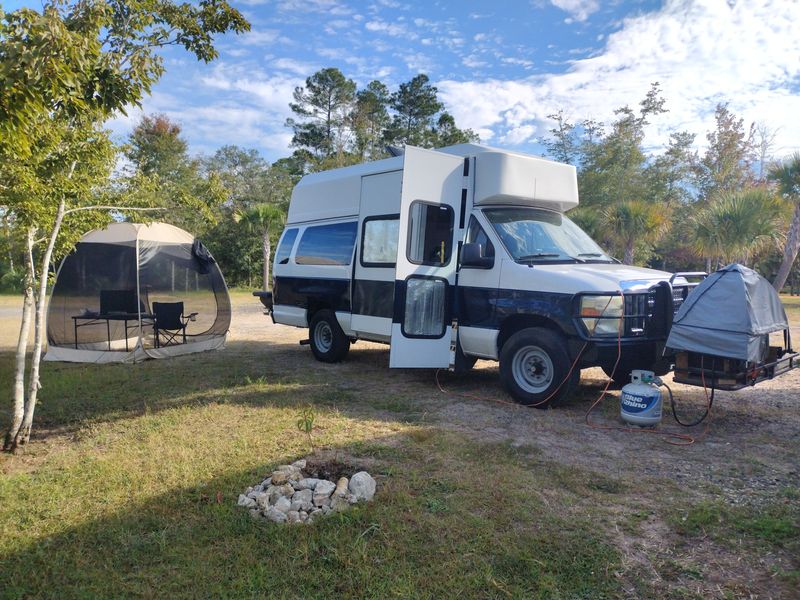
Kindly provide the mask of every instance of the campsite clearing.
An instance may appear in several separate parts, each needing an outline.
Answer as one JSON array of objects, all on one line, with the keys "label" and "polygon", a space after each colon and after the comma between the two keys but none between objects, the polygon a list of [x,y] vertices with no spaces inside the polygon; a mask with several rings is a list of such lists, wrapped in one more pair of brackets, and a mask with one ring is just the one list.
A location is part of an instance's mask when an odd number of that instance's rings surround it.
[{"label": "campsite clearing", "polygon": [[[794,597],[800,581],[800,371],[748,390],[718,394],[707,435],[702,425],[688,432],[699,440],[687,447],[669,445],[658,435],[587,427],[583,417],[606,383],[600,369],[584,370],[578,393],[559,410],[537,411],[510,404],[497,379],[496,364],[482,361],[467,377],[440,372],[441,393],[432,371],[389,370],[387,347],[359,341],[342,364],[320,364],[298,343],[305,331],[272,325],[248,292],[233,293],[233,327],[227,350],[133,365],[46,364],[32,444],[20,456],[0,456],[0,597],[130,595],[320,597],[666,597]],[[369,468],[379,482],[375,501],[307,527],[285,528],[253,520],[235,504],[239,491],[272,468],[309,454],[308,438],[297,431],[298,412],[310,405],[316,415],[313,442],[326,456]],[[19,299],[0,296],[0,381],[10,381]],[[594,424],[617,426],[619,391],[614,391],[590,416]],[[705,404],[702,388],[673,387],[681,410],[695,415]],[[800,299],[783,297],[796,339],[800,341]],[[680,430],[668,414],[660,428]]]}]

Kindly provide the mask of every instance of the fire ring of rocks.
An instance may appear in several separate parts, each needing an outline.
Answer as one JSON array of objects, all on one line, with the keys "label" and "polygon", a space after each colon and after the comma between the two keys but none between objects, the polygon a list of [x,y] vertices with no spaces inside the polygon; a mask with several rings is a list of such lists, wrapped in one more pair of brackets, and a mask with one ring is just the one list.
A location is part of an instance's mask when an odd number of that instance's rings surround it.
[{"label": "fire ring of rocks", "polygon": [[238,505],[247,508],[253,518],[263,518],[280,523],[311,523],[316,519],[333,512],[341,512],[361,501],[371,501],[375,493],[376,483],[373,477],[365,471],[358,471],[350,477],[340,476],[346,469],[346,465],[336,464],[311,464],[302,459],[287,465],[278,466],[271,474],[259,484],[248,488],[238,497]]}]

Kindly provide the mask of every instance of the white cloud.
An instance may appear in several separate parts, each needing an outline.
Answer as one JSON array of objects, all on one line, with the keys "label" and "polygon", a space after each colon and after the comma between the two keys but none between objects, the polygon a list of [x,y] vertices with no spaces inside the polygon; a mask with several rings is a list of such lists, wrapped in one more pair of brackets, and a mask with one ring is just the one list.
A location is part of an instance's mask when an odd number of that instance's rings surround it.
[{"label": "white cloud", "polygon": [[245,45],[268,45],[274,43],[280,36],[278,30],[252,30],[238,37],[237,41]]},{"label": "white cloud", "polygon": [[276,69],[293,73],[303,77],[309,76],[318,70],[321,67],[312,63],[297,60],[290,58],[280,58],[272,61],[271,66]]},{"label": "white cloud", "polygon": [[778,145],[786,151],[800,147],[800,60],[800,11],[792,0],[751,0],[730,5],[722,0],[668,0],[661,10],[623,20],[620,29],[607,37],[605,48],[592,57],[571,62],[567,72],[534,76],[519,80],[444,81],[437,84],[446,103],[460,125],[478,130],[491,129],[502,139],[519,140],[531,134],[526,126],[545,133],[548,128],[547,115],[562,109],[574,119],[592,117],[611,122],[614,109],[627,104],[634,106],[643,98],[651,83],[659,80],[670,112],[657,118],[650,129],[648,143],[665,143],[671,129],[684,129],[697,133],[701,145],[706,131],[713,126],[713,112],[716,102],[729,102],[730,109],[749,121],[765,121],[780,127]]},{"label": "white cloud", "polygon": [[407,39],[415,40],[419,37],[416,33],[408,31],[408,30],[405,26],[394,23],[389,23],[382,20],[379,19],[370,21],[365,24],[365,28],[369,31],[385,34],[394,37],[401,37]]},{"label": "white cloud", "polygon": [[[585,21],[590,15],[598,10],[600,3],[596,0],[551,0],[551,3],[556,7],[570,14],[574,20],[581,21]],[[566,19],[566,22],[571,23],[573,19]]]}]

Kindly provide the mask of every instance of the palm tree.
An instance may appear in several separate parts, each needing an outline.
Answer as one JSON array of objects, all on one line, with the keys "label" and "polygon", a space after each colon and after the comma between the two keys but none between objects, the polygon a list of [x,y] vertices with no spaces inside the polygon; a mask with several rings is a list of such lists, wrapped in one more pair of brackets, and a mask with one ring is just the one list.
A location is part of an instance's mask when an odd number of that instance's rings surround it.
[{"label": "palm tree", "polygon": [[236,211],[233,216],[235,221],[242,224],[248,231],[260,233],[262,239],[263,261],[263,289],[268,291],[270,280],[270,261],[271,253],[270,232],[273,227],[282,226],[285,221],[286,214],[284,209],[275,204],[262,203],[254,205],[243,211]]},{"label": "palm tree", "polygon": [[701,256],[712,257],[725,263],[737,261],[746,264],[754,252],[778,240],[777,227],[784,211],[781,201],[766,188],[758,187],[734,192],[724,192],[713,198],[707,206],[699,210],[692,218],[691,223],[694,236],[693,245],[696,252]]},{"label": "palm tree", "polygon": [[668,227],[669,221],[667,212],[664,207],[639,200],[632,200],[617,203],[605,209],[602,214],[605,222],[600,229],[612,240],[623,247],[624,251],[623,263],[627,265],[633,264],[636,242],[654,243],[662,236]]},{"label": "palm tree", "polygon": [[792,266],[800,248],[800,152],[795,152],[789,160],[769,168],[768,179],[777,182],[779,191],[782,196],[794,204],[794,209],[783,252],[783,259],[773,282],[773,288],[780,292],[784,285],[791,271]]}]

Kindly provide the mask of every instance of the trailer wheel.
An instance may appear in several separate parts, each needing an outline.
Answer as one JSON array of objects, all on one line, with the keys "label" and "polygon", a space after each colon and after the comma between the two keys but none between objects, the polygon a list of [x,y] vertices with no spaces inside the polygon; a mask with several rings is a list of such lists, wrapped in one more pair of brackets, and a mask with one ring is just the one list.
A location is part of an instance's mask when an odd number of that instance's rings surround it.
[{"label": "trailer wheel", "polygon": [[580,372],[577,368],[567,377],[571,364],[566,348],[566,340],[558,333],[545,328],[535,327],[521,330],[510,337],[504,344],[500,354],[500,376],[505,389],[521,404],[543,409],[549,406],[556,406],[574,391],[580,379]]},{"label": "trailer wheel", "polygon": [[350,341],[340,327],[333,311],[327,310],[320,310],[314,314],[309,327],[310,347],[316,359],[322,362],[332,363],[341,361],[349,351]]}]

